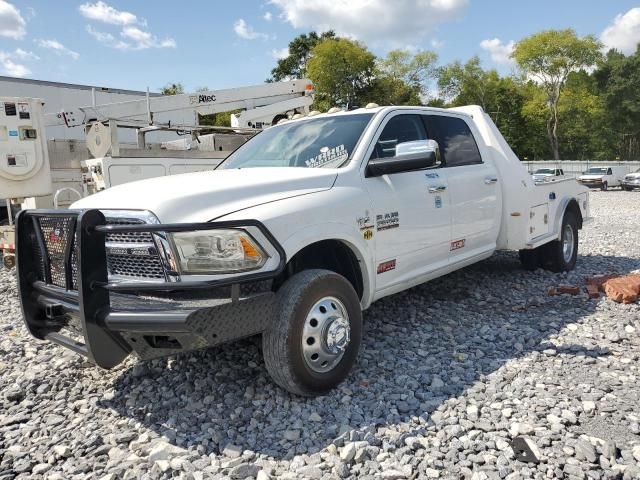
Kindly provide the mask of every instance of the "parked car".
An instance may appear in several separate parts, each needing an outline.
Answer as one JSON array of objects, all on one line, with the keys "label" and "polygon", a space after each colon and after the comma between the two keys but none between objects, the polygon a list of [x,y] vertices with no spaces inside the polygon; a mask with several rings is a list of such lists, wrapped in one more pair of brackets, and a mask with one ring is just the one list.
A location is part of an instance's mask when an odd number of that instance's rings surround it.
[{"label": "parked car", "polygon": [[532,176],[534,182],[556,181],[560,178],[564,177],[563,169],[557,168],[540,168],[535,171]]},{"label": "parked car", "polygon": [[625,191],[629,191],[640,188],[640,169],[638,169],[634,172],[630,173],[625,176],[622,183],[622,187]]},{"label": "parked car", "polygon": [[598,166],[594,167],[591,167],[582,175],[578,177],[578,182],[590,188],[599,188],[603,190],[606,190],[611,187],[621,187],[623,179],[627,170],[625,166]]},{"label": "parked car", "polygon": [[518,250],[525,268],[543,267],[556,272],[572,270],[577,260],[579,230],[588,219],[588,191],[570,179],[536,185],[491,120],[481,108],[373,107],[306,117],[273,126],[242,145],[215,170],[150,179],[115,187],[77,201],[70,210],[34,210],[21,212],[17,219],[19,288],[26,325],[34,337],[56,342],[81,354],[106,369],[120,363],[133,351],[143,360],[207,347],[261,333],[266,369],[277,384],[298,395],[319,395],[343,381],[356,362],[362,334],[362,312],[377,300],[487,258],[498,249]]}]

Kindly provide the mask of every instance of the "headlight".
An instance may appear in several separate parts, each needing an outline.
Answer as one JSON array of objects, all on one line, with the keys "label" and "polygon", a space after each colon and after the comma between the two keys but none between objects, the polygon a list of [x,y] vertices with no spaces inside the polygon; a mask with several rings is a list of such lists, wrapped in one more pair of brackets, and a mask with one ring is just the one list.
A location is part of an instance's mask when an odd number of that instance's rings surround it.
[{"label": "headlight", "polygon": [[175,233],[171,234],[172,239],[176,249],[178,263],[182,274],[208,274],[241,272],[259,269],[264,265],[268,258],[261,246],[245,230],[224,229],[226,230],[208,230]]}]

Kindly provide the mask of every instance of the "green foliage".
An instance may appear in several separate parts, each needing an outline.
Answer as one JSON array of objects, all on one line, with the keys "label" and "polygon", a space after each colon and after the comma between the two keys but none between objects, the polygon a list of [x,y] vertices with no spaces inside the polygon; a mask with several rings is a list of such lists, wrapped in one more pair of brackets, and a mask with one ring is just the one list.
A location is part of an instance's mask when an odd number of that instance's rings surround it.
[{"label": "green foliage", "polygon": [[609,52],[599,65],[594,74],[599,94],[602,100],[603,107],[607,113],[614,140],[616,155],[623,159],[636,159],[640,157],[640,45],[633,55],[627,56],[613,50]]},{"label": "green foliage", "polygon": [[383,77],[387,77],[396,83],[401,82],[410,89],[414,90],[420,95],[427,95],[428,91],[428,83],[436,76],[437,72],[436,64],[438,57],[436,53],[431,51],[419,51],[412,55],[408,50],[393,50],[388,53],[386,58],[379,60],[378,65],[379,76]]},{"label": "green foliage", "polygon": [[489,73],[483,70],[480,64],[480,60],[476,55],[464,64],[459,61],[454,62],[441,68],[439,72],[438,81],[438,87],[442,96],[454,105],[461,105],[476,104],[482,106],[485,110],[487,105],[486,90],[486,83]]},{"label": "green foliage", "polygon": [[527,75],[536,80],[546,94],[548,107],[547,131],[552,153],[555,159],[560,159],[558,135],[559,117],[558,105],[561,97],[562,90],[570,73],[586,67],[593,66],[600,58],[601,43],[594,36],[588,35],[580,39],[572,28],[563,30],[548,30],[537,33],[525,38],[516,44],[513,56],[518,65]]},{"label": "green foliage", "polygon": [[559,103],[559,117],[563,128],[559,131],[561,158],[582,159],[592,158],[598,160],[607,158],[607,152],[611,152],[614,146],[612,141],[615,137],[607,120],[607,113],[602,100],[598,93],[596,81],[593,77],[584,71],[572,73],[568,76],[563,95]]},{"label": "green foliage", "polygon": [[369,103],[376,103],[380,105],[418,105],[422,104],[420,96],[421,92],[419,87],[409,85],[400,79],[382,75],[379,75],[372,79],[367,88],[363,89],[359,94],[356,104],[361,106],[365,106]]},{"label": "green foliage", "polygon": [[374,78],[375,68],[375,56],[360,43],[343,38],[331,38],[318,43],[313,49],[307,64],[307,75],[315,85],[315,107],[323,110],[335,106],[348,107],[356,104],[361,95],[369,89]]},{"label": "green foliage", "polygon": [[170,95],[174,95],[183,94],[184,92],[184,88],[182,84],[180,83],[170,83],[166,85],[161,89],[161,94],[166,96]]},{"label": "green foliage", "polygon": [[[426,51],[413,54],[404,50],[393,50],[379,60],[361,43],[338,37],[331,31],[319,35],[314,32],[296,37],[289,45],[290,55],[273,69],[270,81],[309,77],[315,84],[315,108],[322,110],[335,106],[363,106],[370,102],[386,105],[427,105],[441,108],[474,104],[480,105],[491,117],[520,159],[547,159],[552,158],[610,160],[615,158],[640,159],[640,48],[632,55],[627,56],[612,50],[602,57],[599,42],[590,36],[580,38],[571,30],[549,30],[527,37],[517,44],[513,57],[523,71],[521,75],[500,76],[494,69],[484,70],[478,57],[473,57],[464,63],[457,61],[438,68],[436,53]],[[229,126],[231,112],[199,117],[202,125]],[[180,83],[167,85],[163,90],[164,94],[184,93]],[[436,83],[439,97],[428,96],[430,86]],[[598,68],[592,73],[583,70],[596,64]]]},{"label": "green foliage", "polygon": [[268,80],[269,82],[306,78],[307,74],[307,64],[313,49],[317,44],[325,40],[335,38],[335,33],[332,31],[323,32],[319,36],[314,30],[308,34],[303,34],[296,37],[289,43],[288,47],[289,55],[282,59],[278,60],[276,67],[271,72],[271,76]]},{"label": "green foliage", "polygon": [[205,115],[198,115],[199,125],[206,126],[231,127],[231,115],[240,113],[242,110],[236,110],[232,111],[226,112],[221,112],[213,114]]}]

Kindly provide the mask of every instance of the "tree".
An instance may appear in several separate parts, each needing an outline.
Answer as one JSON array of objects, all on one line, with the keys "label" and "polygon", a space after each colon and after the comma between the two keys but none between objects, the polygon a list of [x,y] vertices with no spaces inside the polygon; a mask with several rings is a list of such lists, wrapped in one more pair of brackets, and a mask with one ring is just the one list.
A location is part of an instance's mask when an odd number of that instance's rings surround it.
[{"label": "tree", "polygon": [[375,68],[375,56],[360,43],[343,38],[331,38],[318,43],[313,49],[307,65],[307,74],[314,84],[316,108],[325,109],[334,106],[350,107],[356,105],[369,87],[374,78]]},{"label": "tree", "polygon": [[530,129],[527,120],[523,114],[523,108],[527,100],[524,87],[519,80],[511,77],[501,77],[495,69],[484,70],[480,64],[478,56],[472,58],[464,64],[458,61],[452,63],[441,68],[439,72],[438,85],[440,92],[449,102],[449,106],[480,105],[494,121],[513,150],[520,156],[533,157],[538,149],[531,141],[535,129]]},{"label": "tree", "polygon": [[428,51],[420,51],[412,55],[408,50],[393,50],[388,53],[386,58],[378,61],[378,69],[381,75],[389,77],[395,81],[401,81],[407,86],[416,90],[419,95],[426,96],[428,92],[428,82],[436,76],[437,69],[435,65],[439,56],[434,52]]},{"label": "tree", "polygon": [[487,72],[482,69],[479,58],[475,55],[463,65],[460,61],[456,61],[448,65],[441,68],[438,73],[438,85],[441,95],[455,106],[474,104],[480,105],[483,109],[487,110],[489,101],[487,89],[489,81],[489,77],[496,78],[498,73],[494,71]]},{"label": "tree", "polygon": [[616,139],[615,152],[623,159],[630,160],[640,158],[640,104],[638,97],[640,90],[640,46],[633,55],[626,56],[614,50],[608,52],[605,59],[600,63],[594,75],[607,117],[607,124],[613,128],[612,136]]},{"label": "tree", "polygon": [[593,66],[599,58],[601,45],[591,34],[580,39],[572,29],[565,30],[549,30],[540,32],[525,38],[517,43],[512,56],[523,71],[538,82],[545,92],[548,106],[547,132],[552,153],[554,159],[559,159],[558,127],[559,123],[558,106],[563,88],[569,74],[582,68]]},{"label": "tree", "polygon": [[410,86],[401,79],[383,75],[379,75],[371,80],[368,87],[364,89],[359,95],[358,104],[365,105],[372,102],[381,105],[419,105],[422,103],[421,98],[420,89],[414,86]]},{"label": "tree", "polygon": [[314,30],[308,34],[303,34],[296,37],[288,44],[288,56],[282,59],[278,60],[277,65],[271,72],[271,76],[267,81],[280,81],[305,78],[307,74],[307,65],[313,48],[319,43],[325,40],[335,38],[335,33],[332,31],[323,32],[319,36]]},{"label": "tree", "polygon": [[559,103],[559,117],[564,126],[560,133],[561,146],[560,151],[562,158],[604,160],[612,156],[615,149],[615,135],[610,122],[608,120],[603,100],[598,91],[597,83],[593,76],[584,71],[573,72],[568,76],[563,95]]},{"label": "tree", "polygon": [[184,88],[182,84],[180,83],[170,83],[166,85],[161,89],[162,96],[163,95],[174,95],[183,94],[184,92]]}]

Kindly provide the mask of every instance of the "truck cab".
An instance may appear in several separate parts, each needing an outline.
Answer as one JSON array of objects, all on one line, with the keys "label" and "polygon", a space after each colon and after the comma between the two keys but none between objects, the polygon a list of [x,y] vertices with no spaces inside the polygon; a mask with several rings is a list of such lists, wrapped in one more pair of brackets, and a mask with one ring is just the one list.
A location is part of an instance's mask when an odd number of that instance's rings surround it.
[{"label": "truck cab", "polygon": [[299,395],[320,395],[344,380],[357,359],[362,332],[362,312],[377,300],[487,258],[499,249],[518,251],[525,269],[545,268],[557,272],[573,269],[577,260],[578,232],[589,218],[587,189],[568,179],[536,184],[480,106],[440,109],[421,107],[371,107],[309,116],[272,126],[249,140],[212,171],[155,178],[111,188],[76,202],[70,211],[22,211],[17,220],[19,285],[26,323],[32,335],[70,347],[106,369],[117,365],[133,351],[143,360],[208,347],[251,335],[262,334],[265,364],[275,383]]}]

